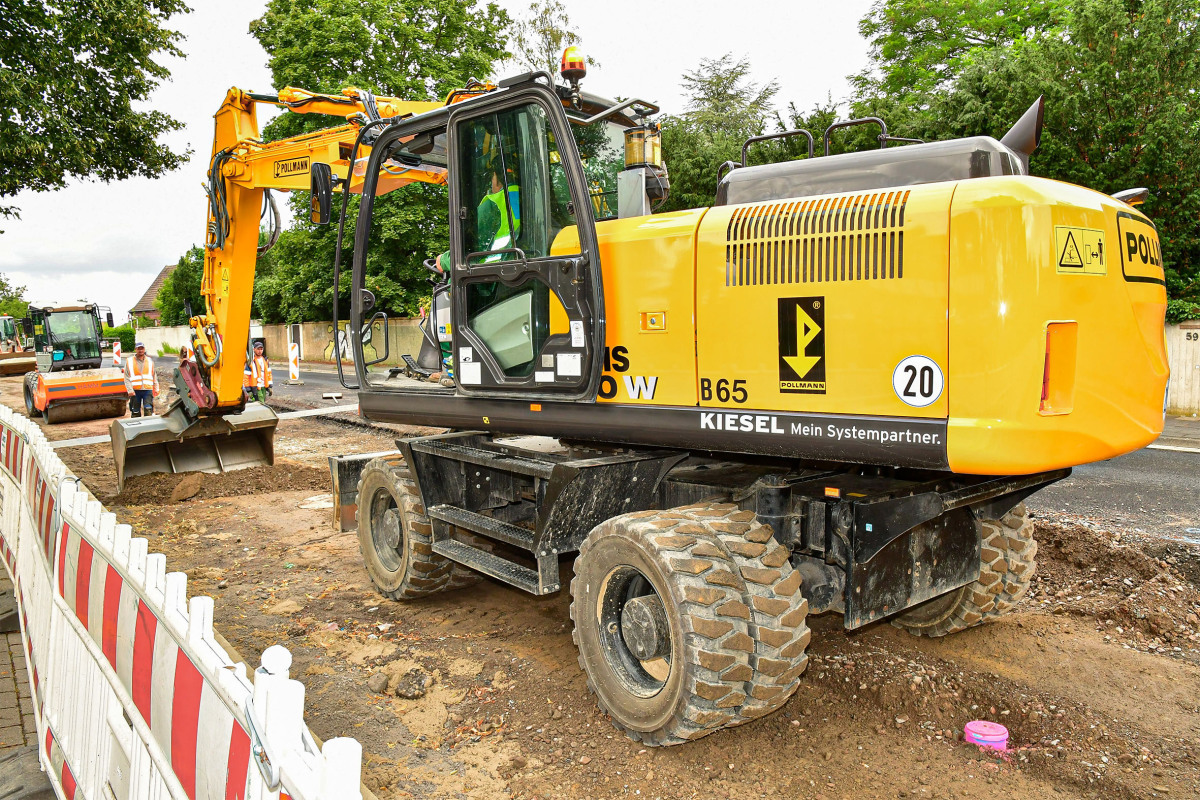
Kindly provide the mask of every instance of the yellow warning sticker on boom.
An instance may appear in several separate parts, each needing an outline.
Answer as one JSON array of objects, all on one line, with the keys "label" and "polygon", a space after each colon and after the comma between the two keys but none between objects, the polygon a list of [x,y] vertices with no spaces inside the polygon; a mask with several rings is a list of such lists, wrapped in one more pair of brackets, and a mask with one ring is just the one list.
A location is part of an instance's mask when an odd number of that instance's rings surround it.
[{"label": "yellow warning sticker on boom", "polygon": [[1105,235],[1101,230],[1066,226],[1055,226],[1055,260],[1057,272],[1063,274],[1107,275]]}]

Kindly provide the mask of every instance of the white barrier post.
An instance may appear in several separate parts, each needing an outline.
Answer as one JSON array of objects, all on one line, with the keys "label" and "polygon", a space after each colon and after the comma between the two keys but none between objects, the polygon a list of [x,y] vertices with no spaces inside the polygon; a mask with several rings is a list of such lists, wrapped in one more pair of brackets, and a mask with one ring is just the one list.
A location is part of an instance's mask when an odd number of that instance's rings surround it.
[{"label": "white barrier post", "polygon": [[218,800],[232,796],[246,800],[361,800],[362,747],[353,739],[334,739],[319,749],[303,720],[304,686],[290,677],[291,653],[278,645],[267,649],[251,683],[244,664],[234,664],[213,633],[213,600],[203,596],[187,598],[187,579],[183,573],[168,573],[166,560],[95,500],[58,458],[39,428],[0,404],[0,557],[15,577],[22,628],[22,642],[31,673],[41,761],[59,797]]},{"label": "white barrier post", "polygon": [[122,352],[120,339],[114,341],[113,346],[113,365],[117,367],[121,367],[121,360]]},{"label": "white barrier post", "polygon": [[289,385],[304,385],[300,378],[299,363],[300,361],[299,344],[292,341],[289,345],[289,377],[287,383]]}]

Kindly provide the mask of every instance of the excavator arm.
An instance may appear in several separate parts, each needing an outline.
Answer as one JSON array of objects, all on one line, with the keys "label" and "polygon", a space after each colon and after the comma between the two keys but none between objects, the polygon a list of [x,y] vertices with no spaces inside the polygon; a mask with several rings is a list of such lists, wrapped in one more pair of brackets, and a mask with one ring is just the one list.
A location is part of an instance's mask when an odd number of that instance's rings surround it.
[{"label": "excavator arm", "polygon": [[[343,96],[318,95],[288,86],[277,97],[256,95],[232,88],[215,116],[215,130],[208,188],[209,197],[204,269],[201,292],[205,299],[206,312],[189,319],[198,362],[183,374],[193,409],[185,402],[185,412],[191,417],[240,409],[242,405],[242,375],[246,359],[255,269],[259,245],[259,223],[264,190],[308,190],[312,163],[327,163],[343,190],[360,193],[364,175],[351,175],[350,157],[365,165],[369,146],[352,153],[362,125],[371,119],[404,117],[438,109],[443,103],[401,101],[348,88]],[[278,104],[292,113],[335,114],[349,118],[347,124],[269,143],[260,142],[256,110],[258,103]],[[399,185],[418,181],[445,183],[444,170],[415,168],[408,171]]]},{"label": "excavator arm", "polygon": [[[363,129],[379,128],[371,122],[422,114],[494,87],[480,85],[452,93],[444,103],[405,101],[348,88],[340,95],[322,95],[288,86],[276,95],[262,95],[231,88],[215,116],[214,139],[207,186],[208,204],[204,267],[201,288],[205,309],[189,319],[195,360],[180,363],[173,380],[178,395],[162,418],[114,421],[111,432],[120,488],[128,476],[156,472],[223,471],[273,462],[273,437],[278,418],[268,407],[245,403],[241,386],[248,352],[250,319],[264,191],[309,190],[312,164],[328,164],[341,192],[361,193],[370,146]],[[275,105],[291,113],[335,115],[345,118],[344,124],[272,142],[260,141],[256,106]],[[387,175],[386,190],[415,182],[446,183],[445,169],[431,165],[412,167]]]}]

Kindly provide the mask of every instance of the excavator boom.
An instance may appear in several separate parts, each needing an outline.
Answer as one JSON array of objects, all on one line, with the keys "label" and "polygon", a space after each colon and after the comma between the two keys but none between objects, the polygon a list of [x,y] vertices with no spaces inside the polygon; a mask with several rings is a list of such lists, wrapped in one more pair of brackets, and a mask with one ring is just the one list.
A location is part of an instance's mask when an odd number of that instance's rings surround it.
[{"label": "excavator boom", "polygon": [[[219,472],[273,463],[273,439],[278,417],[267,406],[246,402],[242,389],[249,346],[249,324],[264,193],[309,189],[312,164],[327,164],[342,191],[360,193],[364,178],[363,166],[371,149],[359,135],[377,121],[420,114],[442,107],[444,103],[404,101],[349,88],[340,95],[322,95],[289,86],[274,95],[260,95],[232,88],[214,116],[215,130],[208,184],[208,212],[201,293],[205,302],[204,312],[189,318],[195,360],[182,363],[172,379],[178,394],[163,417],[113,421],[111,432],[119,489],[127,477],[152,472]],[[291,112],[345,116],[346,124],[273,142],[260,142],[256,108],[259,103],[280,106]],[[396,187],[414,182],[445,183],[444,169],[416,167],[387,178]],[[447,103],[472,95],[471,90],[452,94]]]}]

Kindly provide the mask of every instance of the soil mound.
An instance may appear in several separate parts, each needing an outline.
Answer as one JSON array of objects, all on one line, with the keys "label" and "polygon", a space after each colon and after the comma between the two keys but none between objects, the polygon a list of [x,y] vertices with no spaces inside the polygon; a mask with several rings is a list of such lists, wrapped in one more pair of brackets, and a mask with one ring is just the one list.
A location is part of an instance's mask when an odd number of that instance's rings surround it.
[{"label": "soil mound", "polygon": [[1054,612],[1096,618],[1104,629],[1122,626],[1133,634],[1136,646],[1157,649],[1178,648],[1196,641],[1200,631],[1200,589],[1194,579],[1200,571],[1200,548],[1184,544],[1148,543],[1127,535],[1039,520],[1036,535],[1039,544],[1038,571],[1033,583],[1031,599]]},{"label": "soil mound", "polygon": [[157,505],[215,498],[287,491],[330,491],[331,479],[327,470],[290,462],[279,462],[272,466],[261,466],[219,474],[185,474],[176,475],[163,473],[133,476],[126,480],[124,490],[115,497],[101,498],[106,505],[134,506],[141,505]]}]

